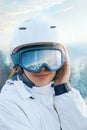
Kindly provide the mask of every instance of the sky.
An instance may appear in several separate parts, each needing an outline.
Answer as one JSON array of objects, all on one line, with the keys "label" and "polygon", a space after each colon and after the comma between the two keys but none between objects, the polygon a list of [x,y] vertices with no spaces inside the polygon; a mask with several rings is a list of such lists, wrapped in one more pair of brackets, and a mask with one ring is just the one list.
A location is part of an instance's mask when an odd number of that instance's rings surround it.
[{"label": "sky", "polygon": [[8,52],[9,52],[10,48],[10,42],[12,35],[14,29],[16,25],[17,25],[21,22],[32,17],[41,16],[45,16],[43,17],[47,18],[51,17],[57,21],[59,28],[59,37],[61,42],[67,45],[74,45],[76,44],[80,45],[84,44],[83,45],[87,44],[87,0],[0,0],[0,39],[0,50],[2,50]]}]

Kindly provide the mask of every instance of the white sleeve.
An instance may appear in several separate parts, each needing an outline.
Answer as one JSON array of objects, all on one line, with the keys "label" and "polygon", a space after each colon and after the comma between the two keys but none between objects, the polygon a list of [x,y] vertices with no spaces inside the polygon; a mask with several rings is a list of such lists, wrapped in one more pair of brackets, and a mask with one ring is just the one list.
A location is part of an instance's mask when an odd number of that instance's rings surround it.
[{"label": "white sleeve", "polygon": [[20,108],[19,110],[19,107],[15,104],[14,106],[14,103],[10,101],[9,103],[9,101],[4,99],[5,98],[0,95],[0,130],[34,130],[31,123],[27,118],[26,116]]},{"label": "white sleeve", "polygon": [[71,91],[65,93],[60,95],[56,95],[55,98],[55,106],[59,114],[62,125],[68,130],[69,127],[70,129],[71,130],[87,130],[87,106],[84,101],[84,100],[80,94],[79,91],[73,88],[72,87]]}]

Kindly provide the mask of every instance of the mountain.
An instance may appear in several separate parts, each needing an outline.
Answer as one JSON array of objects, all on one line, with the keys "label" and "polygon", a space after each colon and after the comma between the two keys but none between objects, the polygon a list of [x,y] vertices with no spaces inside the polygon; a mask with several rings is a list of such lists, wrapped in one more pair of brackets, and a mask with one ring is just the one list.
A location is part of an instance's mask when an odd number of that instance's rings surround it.
[{"label": "mountain", "polygon": [[84,44],[80,43],[82,44],[77,44],[79,43],[75,44],[71,44],[66,46],[68,50],[69,56],[72,63],[72,60],[83,57],[87,56],[87,44],[86,43]]},{"label": "mountain", "polygon": [[87,57],[80,57],[82,58],[77,58],[71,65],[71,74],[70,81],[73,87],[74,87],[80,91],[81,95],[85,98],[87,97]]},{"label": "mountain", "polygon": [[68,49],[70,59],[71,69],[71,74],[70,81],[73,87],[74,87],[79,90],[81,94],[83,97],[84,98],[86,98],[87,96],[87,82],[86,84],[87,80],[87,44],[78,44],[70,46],[67,47]]}]

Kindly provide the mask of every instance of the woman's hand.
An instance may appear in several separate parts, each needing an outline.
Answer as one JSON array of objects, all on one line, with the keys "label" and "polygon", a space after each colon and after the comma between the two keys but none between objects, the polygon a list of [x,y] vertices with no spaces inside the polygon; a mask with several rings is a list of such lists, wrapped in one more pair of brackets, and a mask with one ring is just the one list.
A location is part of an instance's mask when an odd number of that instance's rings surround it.
[{"label": "woman's hand", "polygon": [[64,52],[65,50],[66,60],[63,66],[60,70],[61,71],[57,72],[56,79],[55,77],[54,84],[55,86],[61,84],[69,82],[70,74],[70,64],[67,50],[63,47]]}]

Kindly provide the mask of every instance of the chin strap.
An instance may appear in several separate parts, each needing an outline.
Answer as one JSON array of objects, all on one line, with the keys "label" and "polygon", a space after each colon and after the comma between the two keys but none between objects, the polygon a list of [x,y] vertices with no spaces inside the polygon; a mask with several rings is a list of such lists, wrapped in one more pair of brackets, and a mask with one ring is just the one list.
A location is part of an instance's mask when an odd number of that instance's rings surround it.
[{"label": "chin strap", "polygon": [[32,83],[31,80],[27,78],[27,77],[24,73],[21,75],[19,75],[19,79],[23,81],[28,87],[32,88],[34,85],[33,81]]},{"label": "chin strap", "polygon": [[34,84],[25,74],[23,70],[19,65],[15,65],[14,68],[16,72],[18,75],[19,79],[23,81],[28,87],[32,88],[34,85]]}]

